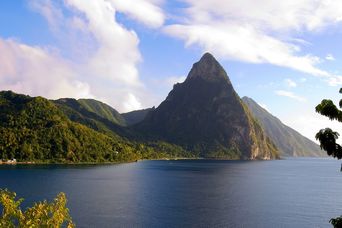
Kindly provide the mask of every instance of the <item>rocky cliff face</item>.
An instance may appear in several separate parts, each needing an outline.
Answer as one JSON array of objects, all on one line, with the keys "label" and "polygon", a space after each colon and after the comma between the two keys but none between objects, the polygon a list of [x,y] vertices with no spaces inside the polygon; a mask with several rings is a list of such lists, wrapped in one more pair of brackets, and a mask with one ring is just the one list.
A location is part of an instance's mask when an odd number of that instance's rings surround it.
[{"label": "rocky cliff face", "polygon": [[191,151],[196,155],[204,157],[239,159],[269,159],[277,157],[277,150],[271,141],[265,134],[263,130],[252,116],[235,91],[225,71],[222,67],[211,54],[205,53],[198,63],[194,64],[185,82],[176,84],[165,100],[156,109],[149,112],[145,119],[135,127],[140,131],[152,138],[165,140],[179,145]]}]

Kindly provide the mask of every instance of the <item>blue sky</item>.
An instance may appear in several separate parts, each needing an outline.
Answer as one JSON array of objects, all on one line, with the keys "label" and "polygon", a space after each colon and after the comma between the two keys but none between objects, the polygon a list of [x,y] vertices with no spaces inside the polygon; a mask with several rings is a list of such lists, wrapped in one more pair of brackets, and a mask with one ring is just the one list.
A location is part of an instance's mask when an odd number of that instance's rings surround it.
[{"label": "blue sky", "polygon": [[102,100],[122,112],[159,105],[171,89],[174,83],[184,80],[193,63],[199,60],[203,53],[209,51],[216,57],[226,70],[239,96],[249,96],[285,123],[311,139],[319,129],[328,126],[336,130],[342,130],[338,123],[331,122],[315,113],[314,108],[323,98],[339,99],[338,90],[342,83],[341,45],[342,37],[342,5],[341,1],[291,0],[284,2],[272,0],[180,0],[174,1],[156,0],[17,0],[5,0],[0,2],[0,90],[9,90],[34,96],[39,95],[54,99],[62,97],[89,97]]}]

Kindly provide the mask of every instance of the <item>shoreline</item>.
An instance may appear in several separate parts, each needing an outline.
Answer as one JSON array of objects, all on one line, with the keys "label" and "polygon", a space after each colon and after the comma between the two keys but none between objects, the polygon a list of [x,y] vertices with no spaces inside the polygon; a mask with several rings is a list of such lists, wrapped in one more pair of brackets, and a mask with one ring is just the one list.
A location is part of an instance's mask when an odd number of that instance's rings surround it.
[{"label": "shoreline", "polygon": [[224,161],[266,161],[279,160],[283,160],[287,158],[280,157],[282,158],[272,159],[235,159],[219,158],[215,158],[193,157],[177,157],[175,158],[163,158],[143,159],[139,159],[130,161],[116,162],[74,162],[76,163],[70,162],[61,162],[39,161],[0,161],[0,166],[3,165],[38,165],[90,165],[114,165],[119,164],[132,163],[144,161],[167,161],[188,160],[203,160]]}]

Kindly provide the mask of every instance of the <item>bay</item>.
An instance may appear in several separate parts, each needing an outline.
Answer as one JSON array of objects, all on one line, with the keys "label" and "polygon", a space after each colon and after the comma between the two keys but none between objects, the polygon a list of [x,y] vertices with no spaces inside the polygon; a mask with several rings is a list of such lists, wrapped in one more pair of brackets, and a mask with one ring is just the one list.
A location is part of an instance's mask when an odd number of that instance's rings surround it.
[{"label": "bay", "polygon": [[79,165],[32,165],[0,166],[0,188],[7,188],[25,199],[22,207],[32,206],[32,202],[45,199],[51,200],[61,191],[66,192],[68,199],[68,205],[72,217],[78,227],[332,227],[329,223],[330,218],[342,215],[342,174],[340,170],[340,161],[326,158],[291,158],[282,160],[266,161],[225,161],[203,160],[151,161],[114,165],[95,165],[91,166]]}]

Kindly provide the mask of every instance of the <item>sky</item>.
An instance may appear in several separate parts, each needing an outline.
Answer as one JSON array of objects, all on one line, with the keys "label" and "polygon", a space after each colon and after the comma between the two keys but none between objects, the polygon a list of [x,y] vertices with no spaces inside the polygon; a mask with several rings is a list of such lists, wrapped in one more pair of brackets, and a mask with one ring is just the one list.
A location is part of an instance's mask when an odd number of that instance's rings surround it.
[{"label": "sky", "polygon": [[33,96],[42,96],[52,99],[65,97],[84,98],[92,98],[105,102],[121,112],[125,112],[159,105],[165,98],[175,83],[184,81],[193,64],[206,52],[212,53],[226,70],[238,95],[251,97],[263,107],[286,124],[312,140],[319,129],[329,127],[342,133],[342,124],[333,122],[315,113],[315,106],[323,99],[331,99],[337,102],[341,98],[338,92],[342,84],[342,1],[328,0],[290,0],[284,1],[268,0],[81,0],[2,0],[0,4],[0,90],[8,90]]}]

